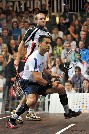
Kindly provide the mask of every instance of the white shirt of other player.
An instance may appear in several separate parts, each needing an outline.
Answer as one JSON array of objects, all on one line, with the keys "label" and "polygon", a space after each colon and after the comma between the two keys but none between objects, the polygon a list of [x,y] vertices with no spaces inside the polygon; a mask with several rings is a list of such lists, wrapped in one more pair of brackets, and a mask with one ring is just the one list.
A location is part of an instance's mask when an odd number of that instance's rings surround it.
[{"label": "white shirt of other player", "polygon": [[[34,51],[38,49],[38,39],[40,35],[48,35],[48,32],[44,31],[40,29],[35,33],[34,39],[34,43],[36,43],[36,47],[35,47]],[[27,50],[27,55],[30,53],[32,44],[33,41],[31,40],[25,45],[28,45]]]},{"label": "white shirt of other player", "polygon": [[26,63],[25,64],[24,70],[22,78],[25,79],[29,79],[29,81],[34,81],[32,75],[32,73],[30,72],[35,71],[39,71],[42,75],[43,70],[46,66],[46,63],[47,59],[46,61],[45,56],[41,56],[38,51],[37,49],[36,51],[31,54],[28,59]]}]

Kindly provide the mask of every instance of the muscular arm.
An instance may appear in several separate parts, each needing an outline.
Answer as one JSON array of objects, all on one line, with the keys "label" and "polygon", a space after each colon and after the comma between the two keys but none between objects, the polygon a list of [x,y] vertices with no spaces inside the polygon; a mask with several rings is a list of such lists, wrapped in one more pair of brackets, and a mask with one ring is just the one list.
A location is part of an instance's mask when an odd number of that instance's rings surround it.
[{"label": "muscular arm", "polygon": [[32,72],[33,77],[35,82],[37,82],[39,84],[44,86],[47,85],[47,81],[41,77],[40,72]]},{"label": "muscular arm", "polygon": [[21,57],[22,51],[23,53],[24,46],[25,44],[23,40],[22,40],[20,44],[19,44],[17,56],[16,61],[15,59],[14,64],[18,65]]}]

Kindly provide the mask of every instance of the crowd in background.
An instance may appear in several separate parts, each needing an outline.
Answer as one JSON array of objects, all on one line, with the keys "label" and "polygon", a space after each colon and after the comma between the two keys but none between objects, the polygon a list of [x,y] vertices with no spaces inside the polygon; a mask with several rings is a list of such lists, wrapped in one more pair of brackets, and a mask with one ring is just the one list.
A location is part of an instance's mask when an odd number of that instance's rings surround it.
[{"label": "crowd in background", "polygon": [[[56,80],[58,81],[62,84],[65,85],[66,91],[68,93],[77,93],[75,92],[84,93],[89,93],[89,4],[87,1],[84,6],[84,9],[81,10],[80,14],[78,14],[74,12],[70,12],[68,4],[65,5],[65,9],[64,12],[60,14],[59,18],[59,22],[57,25],[55,18],[55,16],[50,16],[50,18],[53,18],[53,21],[49,20],[46,25],[48,29],[50,32],[52,40],[51,44],[51,48],[49,54],[50,55],[48,59],[47,67],[53,74],[55,73],[59,75],[60,79]],[[23,70],[24,66],[24,60],[26,57],[26,50],[27,48],[25,47],[23,52],[22,53],[21,60],[19,64],[17,69],[14,65],[14,61],[16,58],[19,44],[23,38],[25,33],[28,29],[33,27],[37,25],[36,24],[34,18],[34,17],[37,13],[42,12],[47,16],[48,15],[48,11],[46,10],[46,6],[44,3],[44,5],[41,12],[39,8],[35,8],[33,12],[27,10],[22,13],[17,13],[14,11],[10,11],[7,7],[4,11],[1,7],[0,10],[0,93],[1,91],[6,92],[4,91],[8,90],[8,94],[11,86],[18,78],[18,73],[19,73]],[[56,79],[52,79],[53,82]]]}]

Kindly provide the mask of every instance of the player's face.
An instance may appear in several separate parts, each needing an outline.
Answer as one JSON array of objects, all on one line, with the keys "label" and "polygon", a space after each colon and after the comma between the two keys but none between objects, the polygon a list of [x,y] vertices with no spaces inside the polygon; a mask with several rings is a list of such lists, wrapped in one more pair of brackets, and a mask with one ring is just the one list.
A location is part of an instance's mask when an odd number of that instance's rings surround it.
[{"label": "player's face", "polygon": [[46,19],[44,14],[39,14],[38,16],[37,25],[40,26],[45,26],[46,24]]},{"label": "player's face", "polygon": [[49,51],[50,47],[51,40],[48,38],[44,38],[44,40],[41,44],[40,46],[41,52],[45,53]]}]

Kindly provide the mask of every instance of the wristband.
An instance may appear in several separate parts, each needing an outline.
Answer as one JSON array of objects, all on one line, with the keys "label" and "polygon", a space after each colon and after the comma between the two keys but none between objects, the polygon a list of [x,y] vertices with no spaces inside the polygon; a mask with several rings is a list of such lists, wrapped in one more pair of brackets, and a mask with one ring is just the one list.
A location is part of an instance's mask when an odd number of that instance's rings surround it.
[{"label": "wristband", "polygon": [[47,85],[52,87],[52,83],[54,83],[52,81],[48,81]]}]

